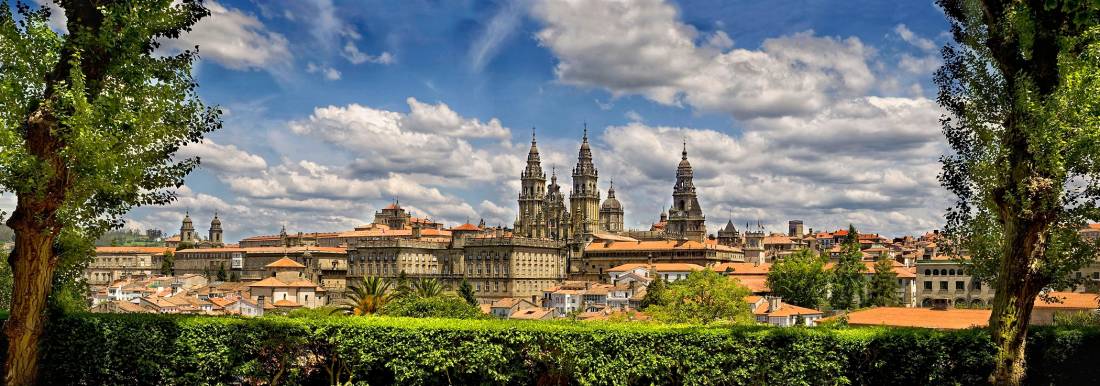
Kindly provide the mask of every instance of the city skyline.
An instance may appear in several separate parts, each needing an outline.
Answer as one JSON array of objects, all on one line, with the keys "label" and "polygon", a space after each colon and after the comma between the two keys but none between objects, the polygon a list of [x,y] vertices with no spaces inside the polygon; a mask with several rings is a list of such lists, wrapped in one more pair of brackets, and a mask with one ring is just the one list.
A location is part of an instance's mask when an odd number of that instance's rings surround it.
[{"label": "city skyline", "polygon": [[139,208],[130,215],[130,226],[174,231],[186,210],[201,225],[219,211],[227,240],[276,232],[283,223],[295,231],[341,230],[369,222],[373,213],[396,198],[413,213],[453,224],[484,218],[488,224],[511,226],[518,216],[516,201],[532,126],[537,129],[544,170],[556,168],[566,195],[582,129],[587,122],[603,198],[612,179],[629,228],[647,228],[669,204],[682,142],[686,140],[710,234],[731,218],[736,225],[759,221],[772,230],[782,231],[788,219],[803,219],[809,228],[834,230],[853,222],[862,229],[888,235],[917,234],[940,227],[947,199],[936,178],[944,145],[930,76],[939,62],[938,47],[946,40],[944,16],[931,4],[853,4],[849,7],[784,2],[767,6],[701,1],[643,1],[628,2],[539,1],[390,4],[311,2],[262,3],[223,1],[209,4],[214,15],[184,41],[199,45],[202,58],[197,74],[204,100],[225,107],[225,127],[184,153],[203,157],[203,167],[189,177],[178,201],[166,207]]}]

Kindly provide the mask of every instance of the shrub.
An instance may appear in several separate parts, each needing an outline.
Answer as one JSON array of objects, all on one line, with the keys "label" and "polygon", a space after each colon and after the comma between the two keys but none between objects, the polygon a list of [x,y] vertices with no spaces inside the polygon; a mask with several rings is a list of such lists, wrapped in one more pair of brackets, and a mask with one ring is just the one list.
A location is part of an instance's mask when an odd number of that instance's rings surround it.
[{"label": "shrub", "polygon": [[474,319],[486,317],[478,307],[470,305],[463,298],[452,296],[440,296],[424,297],[406,296],[392,300],[383,307],[380,314],[388,316],[424,318],[441,318]]},{"label": "shrub", "polygon": [[[852,384],[861,385],[918,384],[982,384],[992,368],[993,349],[985,330],[939,331],[917,329],[861,328],[777,328],[753,326],[717,327],[623,323],[492,320],[423,319],[382,317],[256,318],[145,315],[73,314],[51,318],[44,348],[43,381],[50,384],[131,385],[283,384],[296,385],[330,385],[335,377],[341,382],[384,384],[515,384],[645,385],[649,384],[724,385]],[[1091,363],[1100,353],[1100,328],[1035,328],[1029,339],[1029,382],[1035,384],[1098,384],[1098,372]]]}]

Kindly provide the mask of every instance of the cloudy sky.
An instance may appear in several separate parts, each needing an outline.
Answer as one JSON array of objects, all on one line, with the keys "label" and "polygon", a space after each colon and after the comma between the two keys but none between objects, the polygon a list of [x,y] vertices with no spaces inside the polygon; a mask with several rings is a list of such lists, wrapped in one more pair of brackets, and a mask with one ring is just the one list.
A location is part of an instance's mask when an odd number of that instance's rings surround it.
[{"label": "cloudy sky", "polygon": [[202,59],[196,70],[205,102],[224,108],[225,128],[184,152],[202,158],[202,168],[189,177],[175,204],[134,210],[129,226],[162,228],[174,234],[186,209],[203,233],[215,209],[221,215],[228,239],[276,232],[283,223],[292,231],[336,231],[371,221],[374,211],[395,198],[415,214],[454,224],[484,218],[489,225],[513,223],[520,175],[534,126],[546,171],[556,166],[565,187],[586,121],[603,190],[611,178],[626,209],[626,226],[645,228],[668,206],[682,139],[686,142],[710,230],[731,219],[740,226],[759,221],[774,230],[784,230],[787,219],[804,219],[807,227],[834,229],[854,223],[862,230],[899,236],[939,228],[948,198],[937,182],[938,157],[944,150],[931,74],[939,64],[938,48],[948,40],[943,14],[929,0],[901,1],[563,0],[207,1],[214,14],[169,48],[199,46]]}]

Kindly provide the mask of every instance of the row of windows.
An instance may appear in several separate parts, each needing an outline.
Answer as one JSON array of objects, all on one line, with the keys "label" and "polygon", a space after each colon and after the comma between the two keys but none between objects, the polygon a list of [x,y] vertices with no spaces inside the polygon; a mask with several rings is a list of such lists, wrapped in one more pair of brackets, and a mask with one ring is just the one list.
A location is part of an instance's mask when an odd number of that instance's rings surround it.
[{"label": "row of windows", "polygon": [[[954,289],[957,291],[966,290],[965,281],[954,281]],[[949,290],[949,281],[938,281],[938,290]],[[982,287],[981,282],[977,281],[973,281],[971,286],[971,290],[980,291]],[[924,290],[929,291],[933,290],[933,281],[924,281],[923,284]]]},{"label": "row of windows", "polygon": [[967,275],[963,269],[924,269],[924,276],[939,276],[944,275],[951,276],[955,276],[957,275],[962,276]]}]

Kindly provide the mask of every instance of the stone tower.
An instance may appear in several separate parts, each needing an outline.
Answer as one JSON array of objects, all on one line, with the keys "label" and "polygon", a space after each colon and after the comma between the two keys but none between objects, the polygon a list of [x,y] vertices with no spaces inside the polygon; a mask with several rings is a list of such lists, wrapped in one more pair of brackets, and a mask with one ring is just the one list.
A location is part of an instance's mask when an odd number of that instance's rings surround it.
[{"label": "stone tower", "polygon": [[218,244],[223,244],[223,232],[220,220],[216,211],[215,214],[211,222],[208,235],[208,239],[211,243]]},{"label": "stone tower", "polygon": [[673,204],[669,212],[669,217],[666,232],[670,236],[703,242],[706,236],[705,219],[696,194],[696,190],[693,184],[693,173],[692,168],[688,160],[685,141],[681,160],[678,166],[676,174],[676,182],[673,193]]},{"label": "stone tower", "polygon": [[586,236],[590,235],[598,229],[600,194],[598,188],[598,173],[592,161],[593,159],[587,136],[587,129],[585,125],[584,134],[579,151],[578,162],[572,173],[573,188],[570,197],[570,208],[572,212],[572,232],[576,240],[584,240]]},{"label": "stone tower", "polygon": [[624,231],[624,210],[621,204],[615,196],[614,186],[612,180],[608,192],[608,196],[601,205],[599,216],[600,231],[609,233],[618,233]]},{"label": "stone tower", "polygon": [[183,219],[182,224],[180,231],[180,242],[190,242],[197,241],[198,237],[195,232],[192,220],[189,215],[189,211],[185,213],[185,218]]},{"label": "stone tower", "polygon": [[565,202],[565,198],[558,183],[555,169],[552,173],[551,182],[547,189],[546,195],[544,199],[544,209],[546,213],[546,223],[547,237],[556,240],[564,241],[568,239],[570,235],[570,214]]},{"label": "stone tower", "polygon": [[740,247],[742,243],[742,240],[739,232],[730,219],[724,228],[720,229],[717,233],[717,240],[719,244],[735,247]]},{"label": "stone tower", "polygon": [[765,232],[762,226],[758,222],[756,230],[750,230],[748,224],[746,224],[745,238],[745,242],[743,250],[746,262],[762,263],[766,262],[766,258],[764,254],[764,249],[763,240],[765,236]]},{"label": "stone tower", "polygon": [[533,128],[532,131],[532,139],[525,170],[521,174],[521,188],[518,199],[519,215],[515,225],[515,232],[517,236],[533,238],[542,238],[547,237],[544,208],[546,192],[546,178],[541,166],[540,158]]}]

